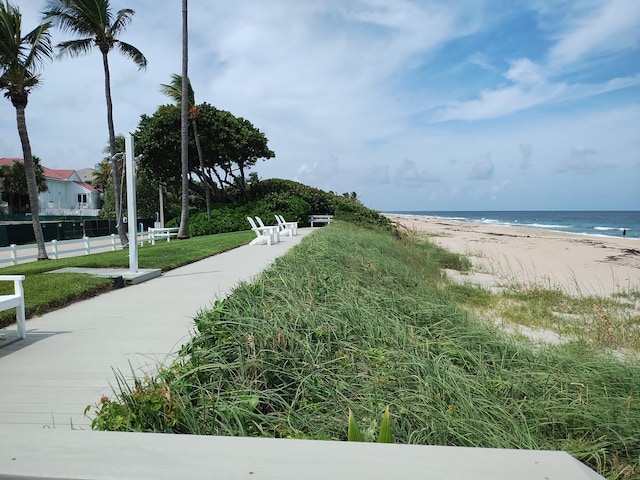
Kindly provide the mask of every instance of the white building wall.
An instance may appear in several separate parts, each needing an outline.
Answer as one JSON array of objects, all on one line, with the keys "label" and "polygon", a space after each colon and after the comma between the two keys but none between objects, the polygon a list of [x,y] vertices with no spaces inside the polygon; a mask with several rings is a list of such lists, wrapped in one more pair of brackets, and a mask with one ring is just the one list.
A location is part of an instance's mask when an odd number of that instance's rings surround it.
[{"label": "white building wall", "polygon": [[[39,194],[41,214],[58,214],[57,212],[64,210],[74,210],[74,211],[100,209],[100,199],[99,192],[88,189],[74,182],[76,174],[70,180],[60,180],[51,178],[47,178],[48,191]],[[79,200],[86,200],[84,203]],[[77,195],[81,195],[80,199]]]}]

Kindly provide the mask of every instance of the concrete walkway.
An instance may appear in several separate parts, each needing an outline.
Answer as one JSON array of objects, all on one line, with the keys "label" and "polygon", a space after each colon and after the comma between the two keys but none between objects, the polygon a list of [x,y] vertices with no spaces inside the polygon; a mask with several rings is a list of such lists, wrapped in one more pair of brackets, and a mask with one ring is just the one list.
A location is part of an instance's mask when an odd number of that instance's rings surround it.
[{"label": "concrete walkway", "polygon": [[[179,349],[190,337],[194,329],[193,317],[201,310],[211,306],[216,299],[223,298],[241,281],[248,281],[302,239],[311,229],[298,229],[298,235],[293,237],[283,236],[277,245],[244,246],[171,271],[149,281],[109,292],[27,321],[28,338],[0,348],[0,425],[19,425],[26,428],[90,429],[90,419],[84,415],[85,407],[99,403],[102,394],[112,398],[117,371],[131,378],[132,369],[139,374],[157,369],[158,364],[168,363]],[[0,331],[0,335],[16,336],[15,325]]]}]

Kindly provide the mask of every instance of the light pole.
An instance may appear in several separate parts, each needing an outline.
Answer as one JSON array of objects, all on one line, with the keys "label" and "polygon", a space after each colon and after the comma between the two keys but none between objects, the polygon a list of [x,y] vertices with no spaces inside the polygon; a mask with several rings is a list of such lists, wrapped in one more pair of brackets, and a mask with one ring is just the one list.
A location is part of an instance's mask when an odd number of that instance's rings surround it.
[{"label": "light pole", "polygon": [[127,198],[128,222],[129,250],[129,269],[130,273],[138,273],[137,230],[136,204],[135,181],[135,164],[134,152],[133,137],[129,135],[125,138],[126,174]]},{"label": "light pole", "polygon": [[160,228],[164,228],[164,211],[163,190],[163,184],[159,182],[159,221],[160,225],[159,226]]}]

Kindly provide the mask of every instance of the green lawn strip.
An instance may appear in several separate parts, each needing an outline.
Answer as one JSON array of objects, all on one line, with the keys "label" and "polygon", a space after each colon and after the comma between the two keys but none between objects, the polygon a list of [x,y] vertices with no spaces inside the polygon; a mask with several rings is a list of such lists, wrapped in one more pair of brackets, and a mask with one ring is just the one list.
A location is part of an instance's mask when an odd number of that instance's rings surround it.
[{"label": "green lawn strip", "polygon": [[[36,261],[0,269],[0,274],[24,274],[25,307],[27,318],[42,314],[72,302],[90,297],[113,288],[111,279],[97,278],[84,274],[73,274],[45,273],[66,267],[113,268],[129,268],[128,250],[117,250],[93,254],[46,261]],[[139,268],[153,268],[167,271],[211,256],[248,243],[256,234],[245,231],[205,236],[195,237],[186,240],[160,241],[154,245],[146,244],[138,248],[138,258]],[[15,322],[15,314],[12,310],[0,313],[0,327]],[[13,292],[13,284],[9,282],[0,282],[0,294]]]},{"label": "green lawn strip", "polygon": [[[469,315],[441,273],[443,257],[432,245],[396,238],[386,232],[367,230],[337,221],[311,235],[270,266],[250,284],[241,284],[229,297],[195,319],[199,334],[183,349],[177,361],[154,378],[140,378],[131,385],[121,382],[116,399],[99,404],[94,429],[346,440],[349,409],[353,410],[365,441],[375,441],[384,409],[390,405],[393,438],[400,443],[565,450],[609,478],[635,478],[640,472],[640,370],[638,362],[622,362],[584,343],[530,348]],[[478,293],[474,302],[487,302]]]}]

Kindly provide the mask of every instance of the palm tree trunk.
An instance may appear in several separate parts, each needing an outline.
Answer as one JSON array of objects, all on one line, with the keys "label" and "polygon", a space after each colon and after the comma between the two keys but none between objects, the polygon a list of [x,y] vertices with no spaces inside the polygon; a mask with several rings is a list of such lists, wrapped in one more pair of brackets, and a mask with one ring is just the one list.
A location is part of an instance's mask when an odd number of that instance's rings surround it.
[{"label": "palm tree trunk", "polygon": [[105,76],[105,93],[107,108],[107,117],[109,136],[109,143],[110,155],[112,166],[112,174],[115,202],[116,225],[121,244],[124,247],[128,245],[126,230],[122,221],[122,189],[120,183],[120,176],[118,159],[116,157],[116,141],[113,117],[113,111],[110,86],[110,76],[107,53],[102,53]]},{"label": "palm tree trunk", "polygon": [[188,47],[188,29],[187,0],[182,0],[182,24],[183,28],[182,35],[182,91],[181,114],[181,133],[182,199],[181,218],[177,238],[182,239],[189,238],[189,176],[188,153],[188,111],[189,107],[188,86]]},{"label": "palm tree trunk", "polygon": [[25,111],[25,107],[16,107],[17,127],[22,146],[29,201],[31,212],[33,229],[38,249],[37,260],[47,260],[48,258],[46,251],[43,232],[39,217],[39,208],[38,189],[33,159],[26,124]]},{"label": "palm tree trunk", "polygon": [[[197,151],[198,155],[200,168],[202,172],[204,179],[204,161],[198,133],[196,116],[192,117],[192,123]],[[211,220],[211,206],[209,185],[205,180],[204,184],[205,190],[205,197],[207,213],[207,220]]]}]

